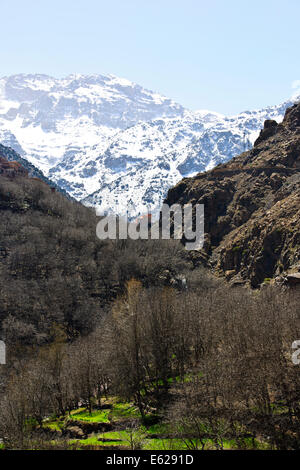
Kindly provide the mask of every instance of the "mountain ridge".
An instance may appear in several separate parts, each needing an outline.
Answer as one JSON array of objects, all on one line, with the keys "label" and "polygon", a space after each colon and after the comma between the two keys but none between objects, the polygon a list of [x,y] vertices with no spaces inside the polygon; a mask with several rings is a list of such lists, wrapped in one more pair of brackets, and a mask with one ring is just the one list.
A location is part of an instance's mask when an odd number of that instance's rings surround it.
[{"label": "mountain ridge", "polygon": [[160,94],[147,90],[132,82],[110,75],[91,75],[73,74],[60,80],[43,74],[31,75],[20,74],[0,79],[0,141],[13,149],[41,170],[48,178],[84,204],[123,214],[130,208],[131,216],[135,216],[146,211],[157,212],[167,191],[185,176],[190,176],[213,167],[228,160],[251,147],[257,137],[265,119],[282,120],[286,108],[292,104],[291,100],[279,105],[260,110],[246,111],[236,116],[227,117],[215,112],[203,111],[191,112]]},{"label": "mountain ridge", "polygon": [[283,273],[296,272],[300,271],[300,240],[299,235],[300,213],[300,102],[289,108],[286,112],[283,122],[279,124],[275,121],[267,120],[252,149],[239,155],[230,161],[211,170],[191,178],[185,178],[169,191],[165,203],[170,205],[175,204],[200,203],[205,205],[205,241],[203,250],[193,254],[195,262],[203,263],[208,266],[219,276],[224,276],[233,283],[242,285],[249,283],[253,287],[258,287],[265,281],[273,278],[279,280]]}]

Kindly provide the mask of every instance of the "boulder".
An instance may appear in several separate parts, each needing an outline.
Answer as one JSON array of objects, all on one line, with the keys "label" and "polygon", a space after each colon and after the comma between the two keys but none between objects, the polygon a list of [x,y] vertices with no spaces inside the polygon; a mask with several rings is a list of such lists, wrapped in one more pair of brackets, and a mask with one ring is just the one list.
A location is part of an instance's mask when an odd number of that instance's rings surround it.
[{"label": "boulder", "polygon": [[68,435],[72,438],[81,439],[85,438],[85,434],[82,429],[78,426],[69,426],[67,429],[67,431]]},{"label": "boulder", "polygon": [[261,131],[259,136],[255,142],[254,145],[255,147],[261,143],[266,140],[270,137],[276,134],[277,130],[278,124],[275,120],[266,120],[264,124],[264,128]]}]

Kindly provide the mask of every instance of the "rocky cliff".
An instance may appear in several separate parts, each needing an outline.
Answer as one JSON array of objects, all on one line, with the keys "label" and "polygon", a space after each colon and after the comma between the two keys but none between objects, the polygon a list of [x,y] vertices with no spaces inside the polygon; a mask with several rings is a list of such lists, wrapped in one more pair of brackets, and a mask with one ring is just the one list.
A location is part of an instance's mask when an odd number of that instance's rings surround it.
[{"label": "rocky cliff", "polygon": [[265,121],[264,127],[251,150],[243,153],[227,163],[218,166],[214,169],[191,178],[185,178],[168,192],[166,203],[170,204],[203,203],[205,207],[205,243],[202,252],[193,253],[194,259],[210,266],[217,275],[224,275],[233,283],[249,283],[253,287],[257,287],[264,282],[269,282],[283,273],[300,272],[300,102],[288,109],[281,124],[271,120]]}]

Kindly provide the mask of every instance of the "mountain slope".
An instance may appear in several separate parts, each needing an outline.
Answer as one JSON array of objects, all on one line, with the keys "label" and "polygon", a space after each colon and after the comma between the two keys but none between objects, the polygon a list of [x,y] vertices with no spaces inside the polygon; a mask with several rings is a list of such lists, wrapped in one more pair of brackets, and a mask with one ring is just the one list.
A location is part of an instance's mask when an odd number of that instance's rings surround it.
[{"label": "mountain slope", "polygon": [[102,142],[105,148],[107,138],[111,136],[119,130],[135,124],[141,120],[146,121],[162,116],[175,116],[183,114],[183,108],[172,101],[156,93],[146,90],[130,81],[112,76],[92,75],[88,76],[78,75],[71,75],[62,79],[57,79],[44,75],[20,75],[1,78],[0,83],[0,133],[3,143],[9,145],[19,145],[17,151],[26,153],[26,157],[33,163],[41,167],[45,171],[63,159],[68,152],[78,148],[82,149]]},{"label": "mountain slope", "polygon": [[99,240],[96,234],[96,227],[99,220],[94,211],[75,201],[71,201],[36,178],[31,178],[19,163],[8,162],[0,156],[0,338],[5,337],[6,344],[11,346],[10,361],[19,351],[17,345],[41,345],[53,340],[57,331],[63,330],[69,338],[75,339],[79,333],[87,333],[98,323],[102,315],[106,313],[111,303],[123,292],[128,281],[134,277],[148,286],[173,282],[185,267],[189,266],[186,260],[186,253],[180,243],[169,240],[158,241],[154,250],[151,240],[125,240],[121,243],[113,240]]},{"label": "mountain slope", "polygon": [[28,161],[24,158],[23,158],[16,152],[11,148],[4,146],[0,144],[0,157],[4,157],[7,161],[12,162],[17,162],[22,165],[25,170],[27,170],[28,174],[31,178],[37,178],[44,182],[50,186],[55,188],[58,191],[65,195],[67,198],[72,199],[70,195],[54,182],[50,180],[44,175],[42,171],[41,171]]},{"label": "mountain slope", "polygon": [[169,204],[203,203],[205,207],[205,242],[204,249],[193,257],[211,266],[217,274],[225,275],[234,282],[241,283],[248,281],[255,288],[267,278],[271,278],[289,270],[300,271],[300,104],[297,104],[288,109],[281,125],[274,121],[268,120],[251,150],[212,170],[192,178],[186,178],[169,191],[165,202]]}]

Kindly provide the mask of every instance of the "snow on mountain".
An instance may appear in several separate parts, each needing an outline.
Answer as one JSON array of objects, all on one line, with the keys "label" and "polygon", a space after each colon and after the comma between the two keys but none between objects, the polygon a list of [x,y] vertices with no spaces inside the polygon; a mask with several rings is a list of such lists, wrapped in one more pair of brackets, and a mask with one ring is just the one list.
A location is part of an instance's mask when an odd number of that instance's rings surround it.
[{"label": "snow on mountain", "polygon": [[60,80],[44,75],[16,75],[0,79],[0,143],[11,147],[40,169],[51,179],[77,199],[88,205],[99,206],[104,210],[124,214],[128,209],[131,216],[158,209],[169,188],[174,185],[184,176],[192,175],[226,161],[251,146],[258,135],[265,119],[282,120],[285,110],[292,102],[256,111],[247,111],[233,117],[227,117],[215,112],[200,110],[192,113],[168,98],[147,90],[127,80],[110,75],[71,75]]},{"label": "snow on mountain", "polygon": [[0,78],[0,138],[3,143],[16,141],[19,145],[19,150],[30,161],[47,173],[54,165],[59,163],[75,149],[87,149],[96,144],[104,150],[108,139],[117,132],[135,124],[140,121],[146,121],[162,116],[166,117],[184,114],[184,109],[171,100],[153,92],[147,90],[129,81],[112,76],[92,75],[88,76],[78,75],[71,75],[63,79],[57,79],[44,75],[22,75]]},{"label": "snow on mountain", "polygon": [[[233,117],[226,117],[215,113],[203,112],[190,113],[186,112],[182,118],[160,119],[145,123],[140,123],[120,133],[113,137],[110,144],[104,153],[98,153],[96,146],[94,155],[89,154],[89,165],[95,169],[95,186],[99,187],[90,195],[83,199],[84,204],[101,207],[102,211],[112,209],[118,213],[124,214],[128,206],[130,215],[135,215],[146,212],[147,208],[153,213],[158,210],[169,188],[173,186],[184,176],[191,176],[201,171],[207,170],[251,148],[258,135],[266,119],[274,119],[280,122],[283,118],[285,109],[293,103],[287,102],[282,105],[272,107],[259,111],[245,112]],[[85,157],[82,153],[80,160],[84,161]]]}]

